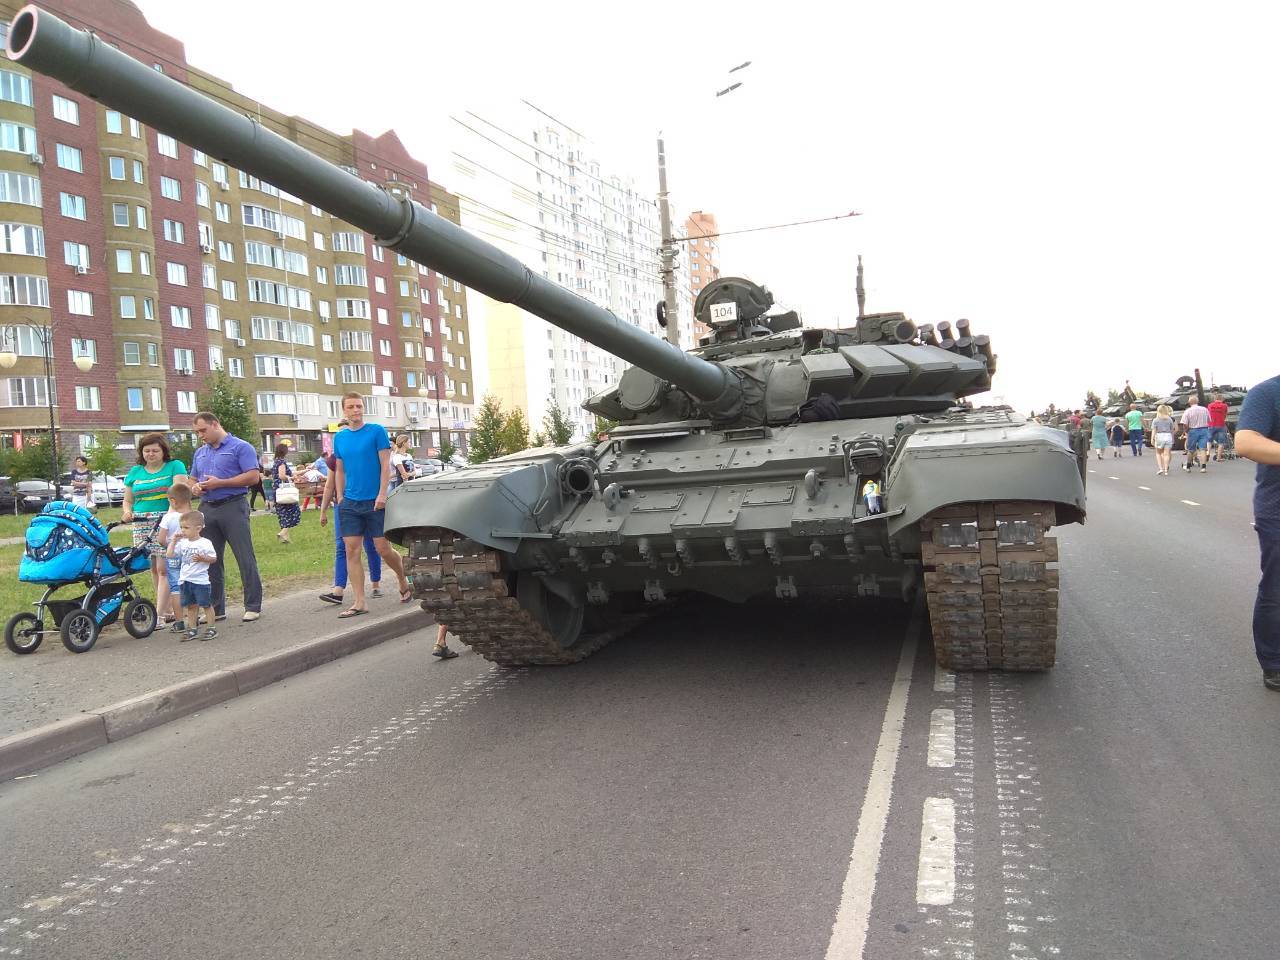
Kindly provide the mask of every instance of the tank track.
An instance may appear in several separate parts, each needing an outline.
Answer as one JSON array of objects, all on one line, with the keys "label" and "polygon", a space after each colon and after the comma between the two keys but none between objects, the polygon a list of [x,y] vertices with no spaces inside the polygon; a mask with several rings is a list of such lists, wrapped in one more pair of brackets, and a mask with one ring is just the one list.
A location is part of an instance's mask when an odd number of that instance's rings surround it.
[{"label": "tank track", "polygon": [[440,531],[439,539],[412,541],[407,565],[414,596],[435,619],[486,659],[507,666],[571,664],[582,660],[611,641],[625,635],[647,617],[641,614],[615,616],[607,629],[594,631],[585,629],[571,647],[562,646],[510,593],[505,553],[484,549],[447,531]]},{"label": "tank track", "polygon": [[931,513],[921,524],[925,586],[937,663],[944,668],[960,671],[999,669],[1010,671],[1042,671],[1055,665],[1058,624],[1058,571],[1049,566],[1058,560],[1057,540],[1045,534],[1057,521],[1052,503],[1002,501],[951,506]]}]

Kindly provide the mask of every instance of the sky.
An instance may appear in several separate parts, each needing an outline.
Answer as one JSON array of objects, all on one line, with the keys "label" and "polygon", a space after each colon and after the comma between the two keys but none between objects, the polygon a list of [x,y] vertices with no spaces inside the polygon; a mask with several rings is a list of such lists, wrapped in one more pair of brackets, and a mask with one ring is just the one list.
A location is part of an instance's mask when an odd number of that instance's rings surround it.
[{"label": "sky", "polygon": [[[902,311],[921,324],[968,317],[974,331],[990,335],[1000,363],[992,396],[1025,410],[1083,403],[1084,394],[1124,384],[1163,395],[1196,366],[1216,382],[1249,385],[1280,373],[1280,310],[1274,277],[1280,258],[1280,127],[1275,120],[1280,61],[1272,51],[1280,7],[1256,3],[874,3],[526,4],[308,0],[219,0],[217,16],[189,0],[136,0],[151,24],[185,42],[188,61],[277,109],[306,117],[340,133],[394,129],[443,186],[450,187],[454,151],[467,152],[470,134],[449,118],[486,103],[528,99],[588,136],[614,165],[656,185],[656,136],[665,136],[672,194],[679,211],[711,210],[725,232],[858,211],[858,218],[723,238],[721,271],[762,282],[813,326],[853,322],[855,258],[865,261],[868,312]],[[720,98],[732,67],[749,59],[738,89]]]}]

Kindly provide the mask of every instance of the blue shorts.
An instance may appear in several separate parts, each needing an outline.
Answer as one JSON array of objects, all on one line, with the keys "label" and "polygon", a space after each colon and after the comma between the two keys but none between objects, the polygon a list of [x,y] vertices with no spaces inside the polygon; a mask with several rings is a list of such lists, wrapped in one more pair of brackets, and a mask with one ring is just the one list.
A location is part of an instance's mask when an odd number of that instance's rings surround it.
[{"label": "blue shorts", "polygon": [[181,564],[181,560],[171,560],[166,557],[165,563],[168,585],[171,593],[179,593],[180,589],[179,575]]},{"label": "blue shorts", "polygon": [[183,608],[192,606],[203,607],[210,607],[212,594],[211,585],[183,581],[180,585],[180,604]]},{"label": "blue shorts", "polygon": [[1226,445],[1229,441],[1228,431],[1226,427],[1210,427],[1209,444],[1217,444]]},{"label": "blue shorts", "polygon": [[344,498],[338,508],[340,533],[345,538],[371,536],[378,539],[384,536],[385,509],[374,509],[375,500],[354,500],[350,498]]},{"label": "blue shorts", "polygon": [[1185,448],[1187,452],[1206,451],[1208,447],[1209,427],[1202,427],[1188,429]]}]

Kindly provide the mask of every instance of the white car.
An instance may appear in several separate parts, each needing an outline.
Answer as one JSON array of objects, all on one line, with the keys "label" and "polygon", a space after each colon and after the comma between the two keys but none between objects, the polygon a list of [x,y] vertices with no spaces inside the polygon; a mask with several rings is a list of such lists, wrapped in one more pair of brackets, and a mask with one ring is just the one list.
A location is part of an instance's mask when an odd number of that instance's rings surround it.
[{"label": "white car", "polygon": [[[94,505],[102,507],[107,506],[119,506],[124,502],[125,486],[119,478],[101,473],[94,476],[92,488]],[[70,473],[63,473],[60,478],[59,491],[59,498],[69,500],[73,492],[71,485]]]}]

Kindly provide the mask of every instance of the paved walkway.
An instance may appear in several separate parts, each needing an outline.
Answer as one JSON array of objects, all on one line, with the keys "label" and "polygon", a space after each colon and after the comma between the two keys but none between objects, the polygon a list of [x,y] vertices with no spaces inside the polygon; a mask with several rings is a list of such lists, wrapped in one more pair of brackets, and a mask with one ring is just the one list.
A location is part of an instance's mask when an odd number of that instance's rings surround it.
[{"label": "paved walkway", "polygon": [[[241,623],[242,607],[229,603],[227,620],[216,625],[220,635],[215,641],[179,643],[175,634],[161,629],[145,640],[132,639],[118,623],[105,630],[92,650],[83,654],[71,654],[55,636],[48,636],[35,653],[19,657],[0,646],[0,738],[136,696],[253,658],[335,633],[347,623],[360,628],[408,610],[413,604],[400,604],[394,590],[382,599],[369,599],[370,614],[347,621],[335,619],[342,608],[318,600],[323,583],[307,589],[265,600],[263,616],[254,623]],[[407,635],[408,642],[423,642],[424,665],[434,636],[427,613],[422,613],[423,629]]]}]

